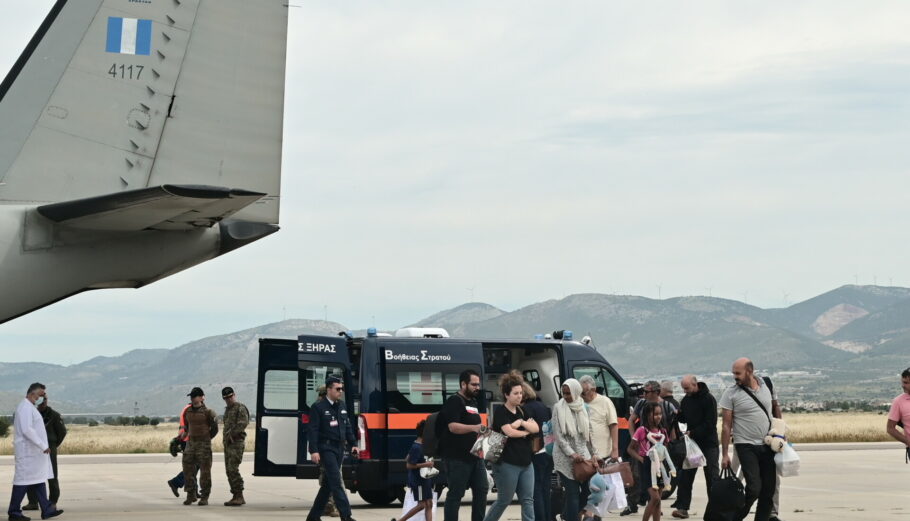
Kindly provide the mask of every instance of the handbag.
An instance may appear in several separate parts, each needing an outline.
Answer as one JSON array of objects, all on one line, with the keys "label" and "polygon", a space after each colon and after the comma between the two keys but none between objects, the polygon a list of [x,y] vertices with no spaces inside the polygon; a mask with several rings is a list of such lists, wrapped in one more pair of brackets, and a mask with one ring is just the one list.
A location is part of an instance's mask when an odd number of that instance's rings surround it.
[{"label": "handbag", "polygon": [[606,463],[601,472],[605,474],[619,474],[626,490],[634,489],[635,483],[634,475],[630,463],[628,462],[616,461],[618,462]]},{"label": "handbag", "polygon": [[729,467],[725,467],[722,471],[719,478],[712,486],[709,497],[709,505],[712,511],[738,511],[744,507],[745,503],[745,491],[742,481],[737,478]]},{"label": "handbag", "polygon": [[470,452],[477,457],[492,463],[497,463],[500,458],[506,442],[508,438],[505,435],[495,431],[489,431],[488,433],[479,435]]},{"label": "handbag", "polygon": [[573,461],[573,476],[575,480],[580,483],[587,482],[597,471],[597,464],[592,460]]},{"label": "handbag", "polygon": [[686,458],[687,452],[687,447],[683,438],[678,438],[668,442],[667,447],[668,453],[676,468],[680,468]]}]

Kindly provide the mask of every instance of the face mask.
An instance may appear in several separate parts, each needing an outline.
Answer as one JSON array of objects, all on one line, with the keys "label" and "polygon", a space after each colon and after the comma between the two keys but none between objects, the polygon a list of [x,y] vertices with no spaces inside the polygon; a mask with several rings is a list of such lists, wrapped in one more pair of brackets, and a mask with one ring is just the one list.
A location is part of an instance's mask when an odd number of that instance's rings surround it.
[{"label": "face mask", "polygon": [[40,397],[39,396],[35,403],[35,406],[40,406],[43,402],[44,404],[45,397],[43,396]]}]

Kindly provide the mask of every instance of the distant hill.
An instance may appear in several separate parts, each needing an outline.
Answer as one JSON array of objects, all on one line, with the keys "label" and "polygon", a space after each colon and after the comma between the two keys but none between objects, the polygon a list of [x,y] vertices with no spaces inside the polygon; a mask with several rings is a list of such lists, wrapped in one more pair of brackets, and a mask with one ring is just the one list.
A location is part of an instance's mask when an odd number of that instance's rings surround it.
[{"label": "distant hill", "polygon": [[632,374],[728,371],[733,360],[740,356],[749,356],[762,361],[762,367],[769,369],[816,368],[838,363],[850,358],[847,354],[764,322],[764,310],[735,301],[708,297],[691,297],[655,300],[642,297],[595,294],[580,294],[536,304],[486,320],[461,325],[460,330],[468,337],[527,337],[560,329],[572,330],[578,336],[591,335],[597,348],[621,371]]},{"label": "distant hill", "polygon": [[766,315],[768,321],[781,328],[816,339],[823,339],[832,335],[852,322],[865,316],[879,311],[910,298],[910,288],[846,285],[783,309],[768,310]]},{"label": "distant hill", "polygon": [[168,350],[135,350],[118,357],[99,357],[67,367],[45,364],[0,364],[0,392],[10,392],[22,396],[30,383],[37,379],[48,386],[48,394],[53,403],[64,404],[67,412],[118,412],[131,415],[137,401],[141,414],[177,414],[181,406],[187,402],[186,395],[193,386],[204,388],[211,405],[221,409],[220,390],[225,384],[234,387],[242,402],[255,403],[255,389],[258,337],[296,338],[301,333],[333,335],[346,329],[343,325],[326,321],[294,319],[202,339]]},{"label": "distant hill", "polygon": [[[578,294],[534,304],[509,312],[484,303],[469,303],[434,314],[412,324],[421,327],[445,327],[453,337],[496,338],[532,338],[534,334],[571,329],[578,339],[591,334],[598,350],[623,374],[635,377],[727,373],[734,358],[749,356],[764,371],[808,371],[813,377],[780,382],[787,396],[803,399],[887,399],[897,392],[896,375],[910,364],[910,289],[872,286],[844,286],[787,308],[766,310],[733,300],[707,297],[687,297],[658,300],[637,296]],[[131,415],[137,404],[142,415],[172,415],[178,412],[192,386],[203,386],[215,408],[222,408],[219,392],[224,385],[232,385],[243,402],[254,404],[258,337],[294,338],[301,334],[335,335],[350,328],[330,321],[293,319],[197,340],[172,349],[138,349],[116,357],[98,357],[70,367],[41,363],[0,363],[0,414],[11,412],[33,380],[47,384],[51,402],[64,412],[117,412]]]}]

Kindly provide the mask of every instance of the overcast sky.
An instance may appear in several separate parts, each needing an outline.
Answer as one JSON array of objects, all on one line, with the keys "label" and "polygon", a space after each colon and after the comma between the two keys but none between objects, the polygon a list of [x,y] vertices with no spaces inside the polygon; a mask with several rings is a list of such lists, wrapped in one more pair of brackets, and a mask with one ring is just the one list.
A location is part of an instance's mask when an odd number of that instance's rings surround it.
[{"label": "overcast sky", "polygon": [[[396,328],[473,299],[509,310],[579,292],[639,294],[650,298],[710,294],[778,308],[848,283],[910,285],[907,236],[910,147],[910,4],[903,2],[552,2],[296,1],[290,18],[286,92],[281,231],[259,242],[143,288],[87,292],[0,326],[0,361],[36,360],[67,364],[137,348],[170,348],[196,339],[289,318],[327,318],[352,327]],[[0,70],[9,70],[53,1],[4,2],[0,24]]]}]

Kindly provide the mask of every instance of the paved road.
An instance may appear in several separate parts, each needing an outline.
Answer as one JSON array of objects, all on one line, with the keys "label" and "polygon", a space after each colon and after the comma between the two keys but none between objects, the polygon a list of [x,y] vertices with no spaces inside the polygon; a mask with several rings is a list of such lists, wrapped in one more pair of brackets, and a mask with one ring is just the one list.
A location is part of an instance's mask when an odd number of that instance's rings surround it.
[{"label": "paved road", "polygon": [[[170,492],[164,482],[180,470],[178,460],[167,455],[78,456],[60,456],[62,498],[59,505],[67,511],[61,519],[84,520],[119,520],[128,518],[140,520],[179,519],[304,519],[317,490],[314,482],[284,478],[251,477],[252,465],[248,453],[242,468],[247,481],[247,506],[236,508],[222,507],[221,502],[228,499],[227,484],[220,458],[214,466],[213,505],[184,507]],[[903,451],[895,444],[871,444],[865,447],[853,445],[813,445],[801,450],[802,464],[801,476],[784,479],[781,518],[786,521],[813,520],[910,520],[910,466],[904,463]],[[354,496],[354,518],[360,521],[386,521],[400,515],[400,507],[376,508]],[[693,518],[699,518],[705,503],[703,480],[698,477],[693,502]],[[11,457],[0,457],[0,483],[11,484],[13,470]],[[502,519],[510,521],[521,520],[518,505],[511,505]],[[469,505],[462,506],[462,519],[468,519]],[[665,503],[663,510],[666,519],[671,519],[669,505]]]}]

